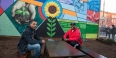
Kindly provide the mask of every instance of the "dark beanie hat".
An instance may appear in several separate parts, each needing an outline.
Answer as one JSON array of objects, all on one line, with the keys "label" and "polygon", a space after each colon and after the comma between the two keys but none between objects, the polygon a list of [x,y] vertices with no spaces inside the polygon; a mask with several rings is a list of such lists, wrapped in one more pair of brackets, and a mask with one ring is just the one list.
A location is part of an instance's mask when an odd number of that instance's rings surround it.
[{"label": "dark beanie hat", "polygon": [[75,25],[74,21],[73,23],[72,21],[70,25]]}]

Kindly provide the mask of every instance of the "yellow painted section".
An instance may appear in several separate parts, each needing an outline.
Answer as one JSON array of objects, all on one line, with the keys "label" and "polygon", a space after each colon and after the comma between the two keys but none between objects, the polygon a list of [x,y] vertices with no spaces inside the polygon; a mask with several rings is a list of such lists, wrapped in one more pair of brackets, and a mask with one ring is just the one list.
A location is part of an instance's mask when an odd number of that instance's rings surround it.
[{"label": "yellow painted section", "polygon": [[90,38],[95,39],[97,38],[97,34],[86,34],[86,38]]},{"label": "yellow painted section", "polygon": [[[33,0],[21,0],[21,1],[25,2],[39,6],[43,6],[41,5],[44,3]],[[76,13],[76,12],[68,10],[63,8],[63,10],[62,10],[64,14],[67,14],[73,16],[77,16]]]},{"label": "yellow painted section", "polygon": [[95,38],[96,39],[97,38],[97,34],[86,34],[86,38],[90,38],[94,39]]}]

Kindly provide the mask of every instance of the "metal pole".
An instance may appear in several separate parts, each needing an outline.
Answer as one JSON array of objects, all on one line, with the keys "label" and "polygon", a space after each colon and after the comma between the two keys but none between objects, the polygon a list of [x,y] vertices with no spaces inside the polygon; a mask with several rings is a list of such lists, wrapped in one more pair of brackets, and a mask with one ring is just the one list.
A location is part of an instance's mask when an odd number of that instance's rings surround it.
[{"label": "metal pole", "polygon": [[103,16],[104,18],[104,14],[105,6],[105,0],[104,0],[103,7]]}]

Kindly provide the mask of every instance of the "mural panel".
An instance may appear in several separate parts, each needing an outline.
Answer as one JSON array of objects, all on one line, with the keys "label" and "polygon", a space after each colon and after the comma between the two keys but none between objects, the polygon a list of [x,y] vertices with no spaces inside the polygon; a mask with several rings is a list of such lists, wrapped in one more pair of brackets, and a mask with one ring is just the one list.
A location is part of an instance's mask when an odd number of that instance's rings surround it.
[{"label": "mural panel", "polygon": [[[4,0],[1,0],[4,2],[1,2],[0,12],[1,16],[4,10],[9,19],[18,31],[21,34],[27,25],[29,25],[29,21],[32,20],[36,20],[38,24],[37,25],[37,29],[36,29],[39,36],[48,37],[62,37],[65,32],[69,29],[70,29],[71,26],[70,25],[71,22],[75,22],[77,27],[80,28],[82,35],[83,38],[96,38],[97,36],[98,26],[100,7],[100,0],[35,0],[37,1],[33,0],[28,0],[14,1],[14,0],[12,1],[10,0],[10,2],[13,2],[6,5],[3,3],[8,1]],[[4,9],[3,7],[4,5]]]}]

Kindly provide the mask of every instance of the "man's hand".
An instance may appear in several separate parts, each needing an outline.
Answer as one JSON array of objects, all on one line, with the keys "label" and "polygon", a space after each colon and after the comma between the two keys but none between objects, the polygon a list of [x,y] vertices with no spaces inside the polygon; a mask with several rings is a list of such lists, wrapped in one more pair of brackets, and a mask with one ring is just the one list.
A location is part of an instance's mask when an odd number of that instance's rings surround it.
[{"label": "man's hand", "polygon": [[69,41],[69,39],[65,38],[64,41]]},{"label": "man's hand", "polygon": [[31,14],[32,15],[30,19],[31,19],[31,20],[35,18],[36,13],[35,9],[35,5],[31,4],[29,4],[28,8]]},{"label": "man's hand", "polygon": [[25,2],[19,1],[17,1],[13,7],[12,10],[12,17],[16,16],[15,15],[15,12],[16,10],[21,8],[22,7],[26,5]]},{"label": "man's hand", "polygon": [[43,45],[45,42],[45,40],[42,40]]}]

